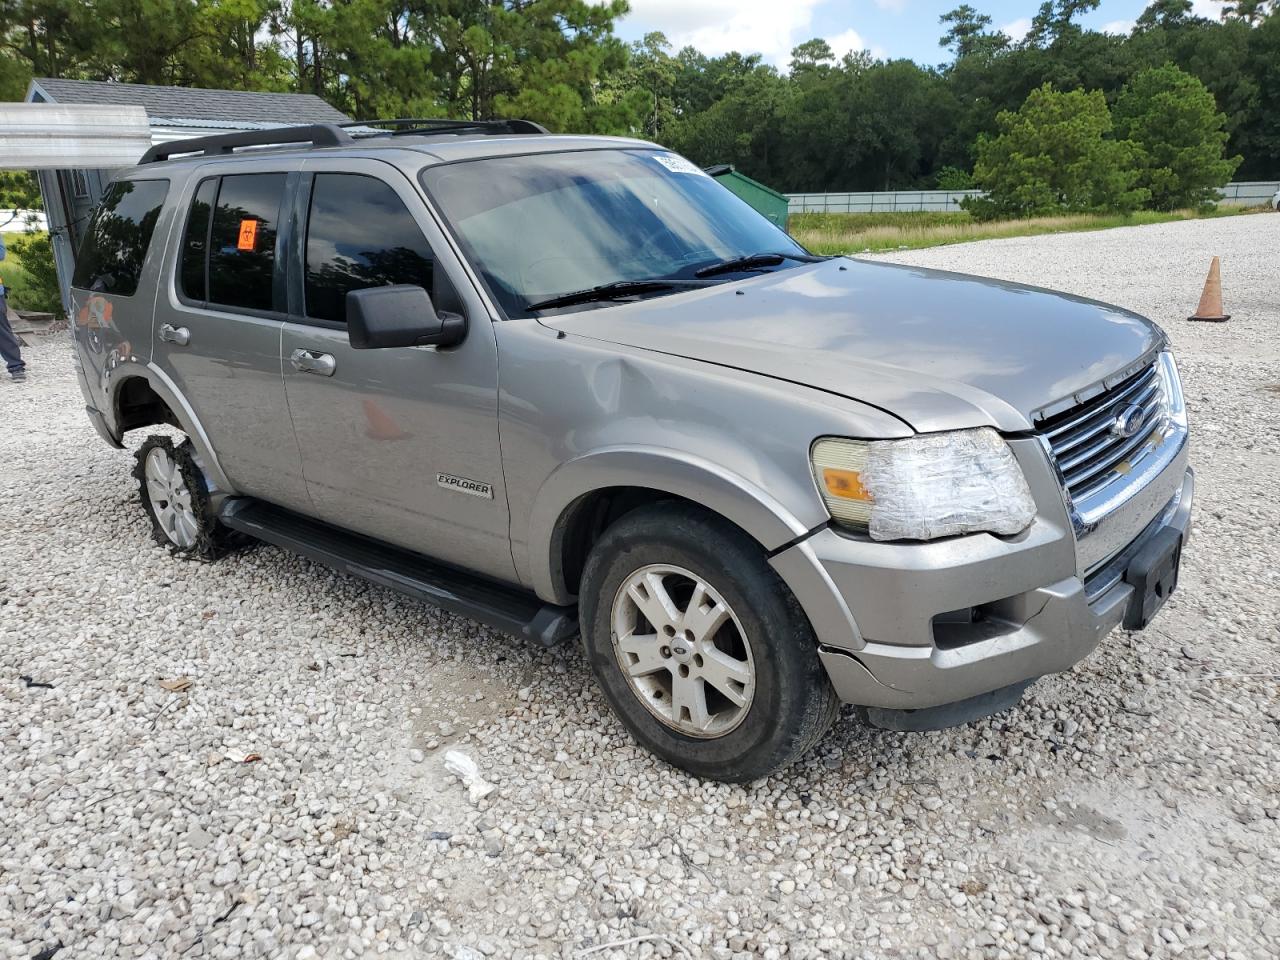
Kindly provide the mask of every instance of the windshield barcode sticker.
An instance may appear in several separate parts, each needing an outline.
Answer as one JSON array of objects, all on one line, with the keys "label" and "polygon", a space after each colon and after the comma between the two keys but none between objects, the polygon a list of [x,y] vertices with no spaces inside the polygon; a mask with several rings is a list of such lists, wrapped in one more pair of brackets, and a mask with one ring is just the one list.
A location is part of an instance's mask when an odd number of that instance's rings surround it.
[{"label": "windshield barcode sticker", "polygon": [[672,154],[655,154],[654,159],[670,171],[676,173],[708,176],[703,170],[685,158]]}]

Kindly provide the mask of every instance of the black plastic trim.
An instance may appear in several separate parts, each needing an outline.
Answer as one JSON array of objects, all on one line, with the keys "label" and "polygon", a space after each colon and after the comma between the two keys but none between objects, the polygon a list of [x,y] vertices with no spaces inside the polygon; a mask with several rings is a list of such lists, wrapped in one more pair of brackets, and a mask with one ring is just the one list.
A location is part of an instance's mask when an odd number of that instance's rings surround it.
[{"label": "black plastic trim", "polygon": [[273,128],[178,140],[154,145],[147,150],[139,161],[139,165],[168,160],[175,155],[200,153],[205,156],[215,156],[231,154],[239,147],[263,146],[304,143],[317,147],[351,146],[355,141],[336,124],[314,124],[305,126]]},{"label": "black plastic trim", "polygon": [[438,563],[413,552],[340,529],[253,498],[227,498],[219,513],[219,520],[229,528],[296,553],[334,569],[385,586],[512,635],[550,646],[578,634],[577,608],[547,604],[526,591]]}]

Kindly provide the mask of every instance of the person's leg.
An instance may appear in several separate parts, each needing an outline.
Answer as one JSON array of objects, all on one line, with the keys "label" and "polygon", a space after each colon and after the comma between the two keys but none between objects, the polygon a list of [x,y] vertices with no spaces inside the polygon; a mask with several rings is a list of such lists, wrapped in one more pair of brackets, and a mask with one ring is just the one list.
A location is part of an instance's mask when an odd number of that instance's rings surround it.
[{"label": "person's leg", "polygon": [[19,343],[9,323],[7,313],[7,298],[0,295],[0,356],[4,361],[10,376],[25,372],[25,363],[21,356]]}]

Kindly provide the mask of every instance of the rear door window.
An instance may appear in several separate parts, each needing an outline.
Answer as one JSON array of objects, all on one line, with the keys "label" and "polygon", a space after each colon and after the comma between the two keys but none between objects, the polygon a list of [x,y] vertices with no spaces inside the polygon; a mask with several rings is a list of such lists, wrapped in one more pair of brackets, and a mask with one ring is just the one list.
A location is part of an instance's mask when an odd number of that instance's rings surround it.
[{"label": "rear door window", "polygon": [[154,229],[166,196],[169,184],[167,180],[121,180],[109,186],[92,218],[80,251],[71,284],[80,289],[128,297],[135,293]]},{"label": "rear door window", "polygon": [[222,178],[214,209],[209,239],[208,300],[209,304],[265,311],[275,309],[273,294],[276,239],[281,206],[285,191],[286,173],[266,174],[230,175]]},{"label": "rear door window", "polygon": [[410,284],[420,286],[432,294],[438,308],[452,308],[451,303],[442,303],[434,288],[434,256],[416,220],[393,189],[383,181],[363,174],[316,174],[311,197],[306,246],[305,279],[305,304],[307,317],[345,323],[347,292],[386,284]]}]

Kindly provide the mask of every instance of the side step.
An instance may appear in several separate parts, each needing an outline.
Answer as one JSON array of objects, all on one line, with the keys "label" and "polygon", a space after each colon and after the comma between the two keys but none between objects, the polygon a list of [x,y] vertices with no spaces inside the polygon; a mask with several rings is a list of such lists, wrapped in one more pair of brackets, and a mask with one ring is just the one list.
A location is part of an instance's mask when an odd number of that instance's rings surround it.
[{"label": "side step", "polygon": [[531,593],[439,564],[411,552],[335,528],[327,524],[251,498],[227,498],[219,512],[219,520],[229,528],[299,554],[341,572],[357,576],[478,621],[503,632],[549,646],[578,634],[576,609],[545,604]]}]

